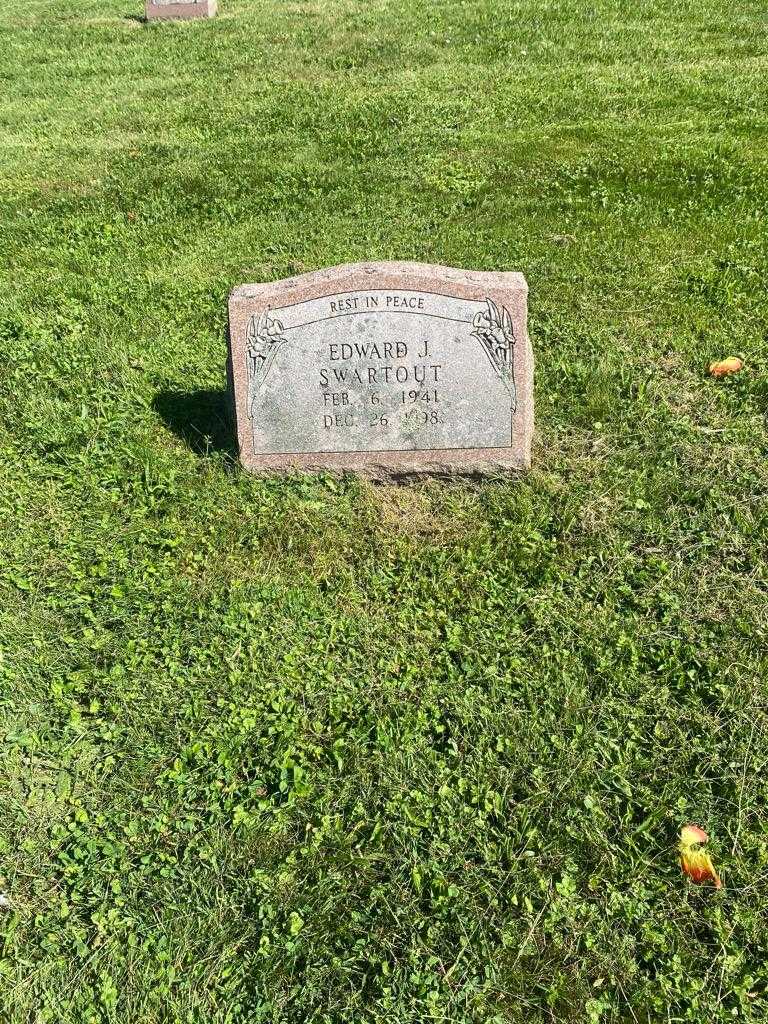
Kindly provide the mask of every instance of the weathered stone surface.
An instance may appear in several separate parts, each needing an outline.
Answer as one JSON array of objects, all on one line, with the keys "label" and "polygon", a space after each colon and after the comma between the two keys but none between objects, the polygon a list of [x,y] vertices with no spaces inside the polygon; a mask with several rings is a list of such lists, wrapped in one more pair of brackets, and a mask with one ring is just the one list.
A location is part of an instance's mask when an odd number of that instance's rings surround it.
[{"label": "weathered stone surface", "polygon": [[145,0],[145,15],[148,20],[161,19],[176,19],[181,20],[213,17],[217,10],[217,0],[186,0],[186,2],[178,2],[178,0]]},{"label": "weathered stone surface", "polygon": [[232,290],[229,303],[230,347],[229,370],[241,460],[248,469],[261,472],[296,469],[357,470],[373,476],[419,472],[487,471],[502,467],[529,468],[533,421],[533,358],[527,332],[527,285],[521,273],[474,272],[424,264],[387,262],[345,265],[272,283],[244,285]]}]

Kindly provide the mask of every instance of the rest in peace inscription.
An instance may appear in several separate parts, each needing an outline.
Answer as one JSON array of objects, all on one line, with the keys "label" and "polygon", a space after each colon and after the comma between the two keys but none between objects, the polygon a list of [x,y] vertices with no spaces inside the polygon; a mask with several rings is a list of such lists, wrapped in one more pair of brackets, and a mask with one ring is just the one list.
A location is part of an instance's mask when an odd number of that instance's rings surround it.
[{"label": "rest in peace inscription", "polygon": [[247,413],[254,453],[287,454],[314,452],[328,453],[499,448],[511,446],[516,403],[513,320],[508,309],[489,298],[473,301],[432,292],[390,289],[371,289],[328,295],[263,311],[248,318],[246,334]]}]

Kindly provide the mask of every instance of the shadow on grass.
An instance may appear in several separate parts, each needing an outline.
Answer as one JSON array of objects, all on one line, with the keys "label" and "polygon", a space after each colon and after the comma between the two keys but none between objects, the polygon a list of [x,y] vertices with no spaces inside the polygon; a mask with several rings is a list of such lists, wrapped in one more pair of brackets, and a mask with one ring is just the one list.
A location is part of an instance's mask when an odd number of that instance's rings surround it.
[{"label": "shadow on grass", "polygon": [[213,452],[224,452],[234,457],[237,453],[235,433],[229,410],[229,398],[226,390],[199,390],[194,392],[160,391],[153,400],[153,407],[168,427],[198,455],[207,455]]},{"label": "shadow on grass", "polygon": [[132,14],[128,14],[123,16],[124,20],[136,22],[140,24],[144,24],[148,23],[148,19],[143,15]]}]

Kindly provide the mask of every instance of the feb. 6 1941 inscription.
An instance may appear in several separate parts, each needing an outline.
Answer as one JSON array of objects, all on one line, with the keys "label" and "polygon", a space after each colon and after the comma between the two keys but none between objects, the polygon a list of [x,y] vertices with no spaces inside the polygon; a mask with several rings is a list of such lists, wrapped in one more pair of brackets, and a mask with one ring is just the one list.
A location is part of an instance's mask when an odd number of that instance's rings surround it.
[{"label": "feb. 6 1941 inscription", "polygon": [[372,474],[488,470],[497,467],[528,468],[533,424],[532,386],[533,362],[527,331],[527,286],[522,274],[473,272],[417,263],[371,263],[341,266],[269,284],[244,285],[234,289],[229,301],[230,373],[241,458],[247,468],[258,471],[286,469],[352,469]]}]

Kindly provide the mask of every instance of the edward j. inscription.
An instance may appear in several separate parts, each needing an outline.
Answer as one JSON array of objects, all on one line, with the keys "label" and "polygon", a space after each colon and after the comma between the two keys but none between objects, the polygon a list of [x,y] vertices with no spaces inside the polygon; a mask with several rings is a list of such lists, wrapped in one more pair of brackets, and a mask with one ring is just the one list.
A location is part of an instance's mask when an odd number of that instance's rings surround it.
[{"label": "edward j. inscription", "polygon": [[414,263],[374,263],[342,266],[270,284],[240,286],[230,294],[230,371],[241,459],[249,470],[306,469],[354,469],[374,475],[403,472],[466,471],[529,466],[532,425],[532,356],[526,328],[527,286],[521,274],[474,272]]}]

